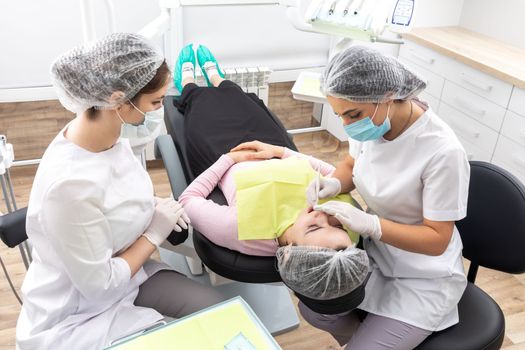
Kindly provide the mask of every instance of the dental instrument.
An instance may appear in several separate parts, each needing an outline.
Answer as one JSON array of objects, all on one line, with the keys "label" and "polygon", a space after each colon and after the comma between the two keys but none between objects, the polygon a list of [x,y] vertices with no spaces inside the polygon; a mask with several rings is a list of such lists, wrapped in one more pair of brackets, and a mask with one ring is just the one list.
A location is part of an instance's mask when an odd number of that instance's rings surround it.
[{"label": "dental instrument", "polygon": [[315,205],[318,205],[319,200],[320,182],[320,176],[321,166],[319,163],[317,171],[316,184],[316,198]]}]

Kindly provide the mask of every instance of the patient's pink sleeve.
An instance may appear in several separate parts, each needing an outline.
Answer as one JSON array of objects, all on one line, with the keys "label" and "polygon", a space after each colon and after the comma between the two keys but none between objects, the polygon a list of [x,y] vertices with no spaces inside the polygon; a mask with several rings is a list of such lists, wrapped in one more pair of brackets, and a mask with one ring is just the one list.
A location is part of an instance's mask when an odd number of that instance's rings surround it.
[{"label": "patient's pink sleeve", "polygon": [[[227,171],[236,163],[228,156],[223,154],[215,163],[192,182],[181,195],[178,200],[183,206],[191,221],[191,225],[215,244],[230,249],[249,255],[264,256],[273,256],[278,248],[278,244],[276,240],[252,240],[242,241],[238,240],[237,219],[237,213],[235,205],[220,205],[206,198],[220,182],[229,182],[232,172]],[[231,185],[221,189],[226,192],[224,194],[226,198],[235,198],[235,188]]]}]

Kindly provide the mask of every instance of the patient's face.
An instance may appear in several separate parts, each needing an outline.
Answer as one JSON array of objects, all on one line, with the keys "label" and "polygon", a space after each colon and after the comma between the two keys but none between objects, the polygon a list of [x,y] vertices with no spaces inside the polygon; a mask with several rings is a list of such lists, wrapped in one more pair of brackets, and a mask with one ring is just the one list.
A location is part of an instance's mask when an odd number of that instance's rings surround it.
[{"label": "patient's face", "polygon": [[323,212],[313,211],[312,208],[307,208],[301,212],[296,221],[289,229],[289,242],[295,245],[317,246],[335,249],[343,249],[352,245],[351,240],[339,221]]}]

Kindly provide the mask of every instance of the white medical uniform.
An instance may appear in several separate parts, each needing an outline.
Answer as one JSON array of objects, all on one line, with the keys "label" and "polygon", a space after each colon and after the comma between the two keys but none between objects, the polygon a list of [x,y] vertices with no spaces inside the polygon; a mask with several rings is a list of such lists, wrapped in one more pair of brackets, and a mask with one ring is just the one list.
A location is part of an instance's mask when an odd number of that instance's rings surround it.
[{"label": "white medical uniform", "polygon": [[46,150],[36,174],[29,201],[26,225],[27,234],[33,246],[32,254],[33,258],[22,287],[23,303],[16,330],[17,349],[101,349],[112,341],[137,330],[143,329],[161,319],[162,315],[154,310],[133,305],[140,285],[151,275],[167,266],[149,260],[132,278],[128,262],[116,256],[136,241],[150,223],[154,210],[153,186],[149,177],[132,152],[127,140],[121,139],[111,148],[103,152],[93,153],[81,148],[65,138],[62,130]]},{"label": "white medical uniform", "polygon": [[[357,190],[368,206],[370,211],[386,219],[403,224],[420,225],[424,218],[435,221],[457,221],[466,216],[470,169],[464,149],[451,129],[429,108],[425,113],[397,138],[391,141],[383,139],[365,142],[350,141],[350,154],[354,157],[353,180]],[[439,256],[432,256],[405,251],[382,242],[365,239],[364,246],[371,259],[371,274],[366,286],[366,296],[359,308],[368,312],[402,321],[426,330],[438,331],[458,323],[457,305],[467,284],[462,261],[462,241],[455,226],[452,237],[445,252]]]}]

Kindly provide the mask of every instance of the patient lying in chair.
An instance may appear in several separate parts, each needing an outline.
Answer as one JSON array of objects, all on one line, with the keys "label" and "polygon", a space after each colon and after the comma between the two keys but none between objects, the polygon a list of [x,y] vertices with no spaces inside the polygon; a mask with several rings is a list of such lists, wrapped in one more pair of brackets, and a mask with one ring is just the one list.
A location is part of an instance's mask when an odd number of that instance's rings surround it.
[{"label": "patient lying in chair", "polygon": [[[195,86],[192,74],[187,74],[190,69],[191,53],[186,46],[179,57],[174,78],[182,93],[176,105],[185,118],[186,151],[192,173],[198,176],[177,199],[184,207],[193,227],[217,245],[249,255],[264,256],[278,256],[280,267],[292,262],[296,270],[298,265],[293,258],[295,250],[306,246],[311,254],[315,250],[323,256],[317,263],[323,263],[328,251],[331,256],[338,251],[344,251],[352,256],[352,285],[363,281],[368,270],[368,260],[364,251],[353,248],[358,236],[344,229],[338,220],[322,212],[314,211],[307,204],[305,191],[309,183],[316,178],[318,168],[322,176],[330,176],[335,169],[332,165],[292,150],[296,148],[283,127],[255,95],[245,93],[239,86],[221,77],[219,68],[209,50],[206,55],[215,64],[204,64],[199,57],[199,63],[210,84],[208,88]],[[229,205],[220,205],[207,198],[217,185],[223,193]],[[337,200],[351,201],[350,195],[342,195]],[[312,298],[320,295],[313,293]],[[180,75],[183,69],[186,75]]]},{"label": "patient lying in chair", "polygon": [[[283,147],[274,146],[260,142],[253,142],[241,146],[256,148],[260,151],[240,151],[230,152],[222,156],[191,183],[179,198],[195,229],[202,233],[215,244],[250,255],[274,256],[279,246],[291,245],[320,246],[335,249],[344,249],[353,245],[352,238],[336,219],[322,212],[314,211],[307,205],[305,192],[307,186],[316,175],[314,169],[320,167],[322,176],[329,176],[336,169],[328,164]],[[228,205],[220,205],[206,199],[216,185],[220,188],[226,198]],[[343,200],[351,200],[348,196],[341,196]],[[353,233],[354,241],[359,238]]]}]

